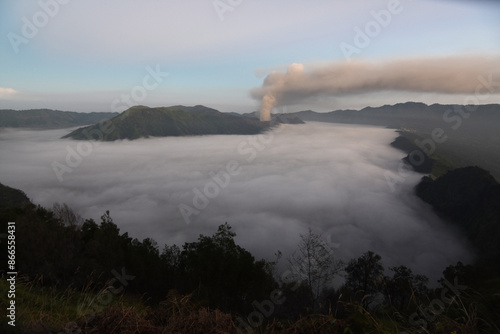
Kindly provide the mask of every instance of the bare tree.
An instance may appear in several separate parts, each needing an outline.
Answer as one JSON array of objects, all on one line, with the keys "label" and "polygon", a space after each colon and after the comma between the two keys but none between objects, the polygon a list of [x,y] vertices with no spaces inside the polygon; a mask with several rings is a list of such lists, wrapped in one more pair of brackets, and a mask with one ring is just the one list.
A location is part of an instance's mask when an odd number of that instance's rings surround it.
[{"label": "bare tree", "polygon": [[300,235],[301,241],[297,249],[289,259],[291,270],[294,274],[294,276],[305,282],[310,289],[314,297],[315,303],[324,289],[331,286],[334,277],[339,274],[343,267],[342,261],[335,259],[332,249],[321,239],[321,235],[315,234],[310,227],[306,235]]},{"label": "bare tree", "polygon": [[55,218],[59,219],[65,226],[69,226],[75,229],[80,227],[83,221],[82,217],[78,214],[73,211],[66,203],[61,204],[56,202],[53,206],[52,210],[54,214]]}]

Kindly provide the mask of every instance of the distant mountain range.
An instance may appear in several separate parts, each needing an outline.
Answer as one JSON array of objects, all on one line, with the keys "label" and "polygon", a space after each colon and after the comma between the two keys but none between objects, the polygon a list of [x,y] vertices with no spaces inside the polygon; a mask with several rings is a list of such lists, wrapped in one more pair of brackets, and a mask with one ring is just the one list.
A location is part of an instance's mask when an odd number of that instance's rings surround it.
[{"label": "distant mountain range", "polygon": [[[331,122],[336,123],[357,124],[376,125],[394,128],[399,128],[407,126],[428,128],[430,124],[438,123],[442,127],[447,124],[455,125],[458,121],[453,117],[459,109],[462,113],[462,117],[465,121],[463,125],[474,123],[486,120],[490,121],[494,120],[500,122],[500,105],[496,104],[465,106],[463,105],[445,105],[439,104],[427,105],[423,103],[409,102],[392,105],[386,105],[379,107],[367,107],[360,110],[337,110],[329,112],[320,113],[310,110],[301,111],[292,113],[278,114],[287,117],[297,117],[305,121]],[[248,117],[256,117],[254,113],[242,114]],[[447,112],[447,116],[443,115]]]},{"label": "distant mountain range", "polygon": [[[389,127],[397,129],[407,127],[425,129],[433,128],[437,126],[443,127],[447,125],[452,126],[454,130],[458,127],[468,128],[479,123],[488,127],[488,123],[495,127],[500,121],[500,104],[495,104],[471,106],[434,104],[428,105],[421,103],[407,102],[394,105],[387,105],[379,107],[367,107],[360,110],[339,110],[323,113],[307,110],[292,113],[280,114],[272,114],[273,121],[279,123],[301,123],[305,121],[330,122],[337,123],[375,125]],[[135,106],[123,113],[100,112],[82,113],[45,109],[21,110],[0,110],[0,127],[55,128],[61,128],[95,124],[102,120],[124,115],[130,110],[144,109],[148,107]],[[233,112],[223,113],[215,109],[199,105],[191,107],[187,106],[177,105],[166,109],[181,111],[191,114],[189,121],[194,122],[208,120],[207,115],[214,116],[213,120],[218,120],[229,123],[235,120],[224,116],[242,117],[252,119],[257,118],[257,113],[238,114]],[[187,122],[188,120],[171,114],[172,121]],[[162,108],[149,108],[149,118],[152,112]],[[462,112],[460,121],[457,117],[457,110]],[[181,128],[178,135],[183,135]],[[219,130],[219,133],[224,133],[224,130]],[[203,115],[199,117],[192,114]],[[150,120],[155,121],[154,117]]]},{"label": "distant mountain range", "polygon": [[80,113],[75,112],[46,109],[16,110],[5,109],[0,111],[0,127],[25,128],[53,129],[80,126],[98,123],[102,120],[111,118],[119,114],[118,113],[110,112],[102,112]]},{"label": "distant mountain range", "polygon": [[152,108],[145,106],[135,106],[112,118],[106,126],[106,131],[102,130],[99,124],[77,129],[62,138],[82,140],[89,140],[89,133],[99,133],[99,139],[106,141],[125,139],[131,140],[140,138],[174,136],[225,134],[257,134],[269,128],[271,124],[254,119],[247,118],[221,112],[204,106],[199,105],[192,107],[180,106]]}]

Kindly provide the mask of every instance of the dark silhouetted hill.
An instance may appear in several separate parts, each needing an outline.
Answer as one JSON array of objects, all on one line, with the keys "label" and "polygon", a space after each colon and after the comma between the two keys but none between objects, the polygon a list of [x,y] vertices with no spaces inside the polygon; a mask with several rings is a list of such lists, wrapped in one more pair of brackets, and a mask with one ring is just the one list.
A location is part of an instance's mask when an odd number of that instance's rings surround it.
[{"label": "dark silhouetted hill", "polygon": [[23,191],[9,187],[0,183],[0,208],[16,207],[20,207],[31,202]]},{"label": "dark silhouetted hill", "polygon": [[403,159],[407,164],[413,167],[414,170],[418,172],[427,174],[432,172],[434,166],[436,161],[431,158],[416,145],[408,138],[404,136],[398,136],[390,145],[409,154]]},{"label": "dark silhouetted hill", "polygon": [[425,176],[416,188],[417,195],[432,206],[440,215],[450,220],[465,230],[466,234],[474,246],[478,249],[481,260],[493,265],[499,270],[500,266],[500,185],[489,172],[477,167],[466,167],[453,170],[434,180]]}]

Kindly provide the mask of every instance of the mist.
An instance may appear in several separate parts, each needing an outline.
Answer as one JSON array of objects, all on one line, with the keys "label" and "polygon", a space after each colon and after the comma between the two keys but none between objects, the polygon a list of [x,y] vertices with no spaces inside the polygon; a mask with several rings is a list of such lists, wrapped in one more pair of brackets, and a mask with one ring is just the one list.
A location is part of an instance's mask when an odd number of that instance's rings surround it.
[{"label": "mist", "polygon": [[306,71],[303,64],[291,64],[285,72],[274,71],[265,78],[261,87],[255,88],[251,91],[251,96],[261,102],[260,117],[262,121],[268,120],[273,107],[298,104],[320,100],[323,96],[337,97],[386,91],[421,93],[460,94],[477,94],[478,85],[482,84],[489,89],[498,84],[498,79],[500,64],[500,58],[491,56],[451,56],[437,58],[425,57],[396,59],[388,61],[367,61],[361,60],[336,62],[327,64],[317,65]]},{"label": "mist", "polygon": [[[393,130],[373,127],[319,123],[310,123],[303,125],[283,125],[269,133],[255,136],[209,136],[154,138],[126,141],[95,143],[89,154],[59,181],[52,167],[54,161],[64,164],[69,151],[78,149],[79,141],[58,139],[70,129],[42,131],[0,129],[0,149],[2,156],[0,167],[1,182],[24,191],[36,203],[50,208],[55,202],[66,203],[84,218],[92,218],[99,222],[99,218],[107,209],[122,232],[141,239],[152,236],[162,249],[164,243],[181,245],[187,241],[193,241],[201,234],[212,235],[220,224],[228,222],[237,234],[236,241],[258,258],[272,259],[279,249],[285,257],[291,254],[299,242],[299,237],[310,227],[330,245],[337,257],[347,261],[371,250],[381,255],[385,266],[407,265],[417,273],[428,275],[433,280],[439,278],[443,268],[458,261],[469,262],[472,256],[464,239],[452,228],[435,216],[430,207],[415,196],[412,190],[423,175],[408,171],[398,190],[393,192],[385,179],[386,172],[398,173],[404,153],[388,146],[397,135]],[[213,186],[205,206],[195,206],[194,199],[197,193],[205,193],[207,184]],[[228,174],[230,178],[216,191],[214,177]],[[186,221],[179,207],[193,208]]]}]

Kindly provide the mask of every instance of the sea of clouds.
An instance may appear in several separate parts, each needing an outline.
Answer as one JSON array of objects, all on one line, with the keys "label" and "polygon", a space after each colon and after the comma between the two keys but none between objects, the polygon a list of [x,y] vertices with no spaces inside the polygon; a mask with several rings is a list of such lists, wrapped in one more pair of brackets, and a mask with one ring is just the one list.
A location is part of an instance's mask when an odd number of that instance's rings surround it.
[{"label": "sea of clouds", "polygon": [[381,255],[386,267],[402,264],[409,266],[416,272],[437,279],[445,267],[458,261],[469,262],[472,256],[467,244],[457,231],[437,217],[430,207],[414,196],[413,189],[423,175],[407,171],[395,192],[386,179],[387,174],[400,175],[401,159],[406,154],[388,146],[397,135],[394,130],[374,127],[319,123],[310,123],[303,125],[283,125],[269,133],[256,136],[207,136],[154,138],[93,144],[77,165],[63,175],[61,183],[54,171],[54,161],[65,166],[69,151],[77,152],[79,142],[60,138],[70,130],[24,130],[4,129],[0,131],[0,183],[24,190],[35,203],[50,207],[56,202],[66,203],[83,217],[97,220],[107,209],[121,231],[140,239],[151,237],[161,246],[193,241],[201,234],[210,235],[216,231],[218,225],[228,222],[237,234],[237,242],[257,257],[271,259],[279,249],[287,257],[295,250],[300,238],[311,227],[332,249],[335,255],[346,261],[371,250]]}]

